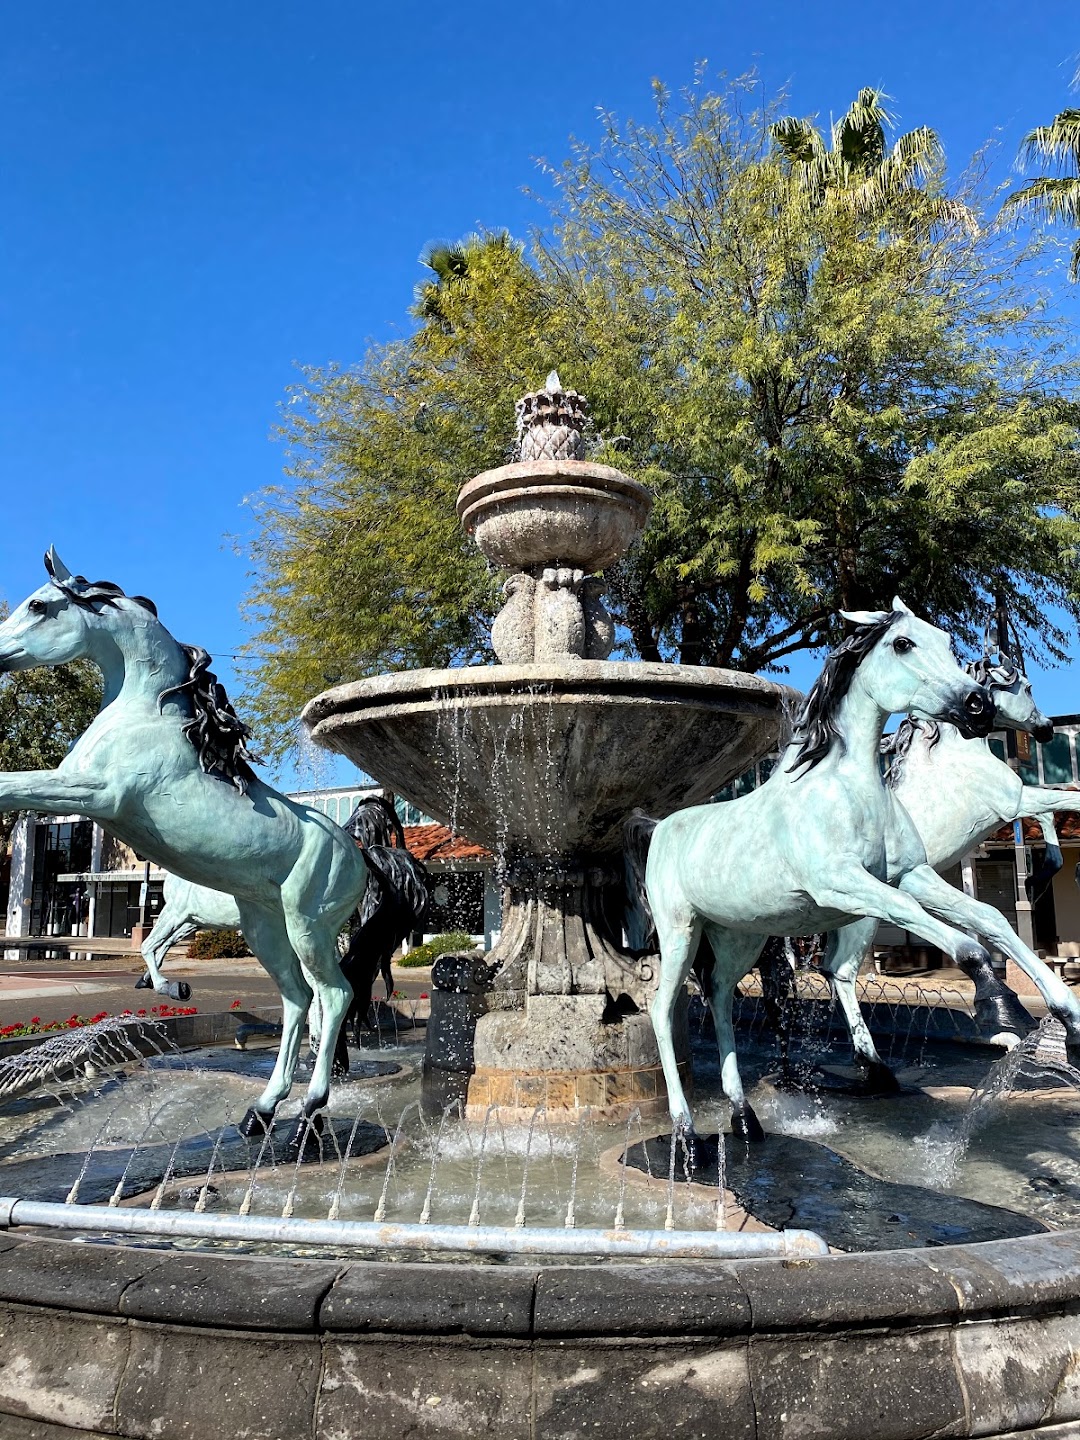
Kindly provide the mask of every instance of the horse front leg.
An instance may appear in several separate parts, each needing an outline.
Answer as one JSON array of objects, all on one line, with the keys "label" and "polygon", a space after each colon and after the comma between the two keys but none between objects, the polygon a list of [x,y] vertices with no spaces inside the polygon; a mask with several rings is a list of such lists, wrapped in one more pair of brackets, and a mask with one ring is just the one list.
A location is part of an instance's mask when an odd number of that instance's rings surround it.
[{"label": "horse front leg", "polygon": [[856,990],[857,977],[864,957],[871,949],[878,926],[877,918],[866,917],[829,934],[822,967],[829,976],[833,992],[839,1003],[847,1024],[864,1090],[874,1094],[892,1094],[900,1089],[893,1072],[879,1055],[863,1015]]},{"label": "horse front leg", "polygon": [[932,912],[981,936],[1014,960],[1036,985],[1045,1000],[1049,1012],[1064,1025],[1066,1033],[1066,1046],[1070,1063],[1080,1069],[1080,1003],[1060,978],[1023,943],[998,910],[991,906],[975,900],[946,883],[928,865],[911,871],[900,882],[900,886]]},{"label": "horse front leg", "polygon": [[185,1000],[191,997],[191,986],[185,981],[170,982],[163,976],[160,966],[170,947],[195,933],[197,927],[187,914],[170,913],[167,905],[159,916],[141,948],[141,953],[147,968],[147,975],[141,976],[135,988],[152,987],[156,993],[168,995],[172,999]]},{"label": "horse front leg", "polygon": [[102,801],[107,793],[107,785],[81,773],[66,774],[61,770],[39,770],[35,771],[0,773],[0,812],[34,810],[52,814],[85,814],[99,819]]}]

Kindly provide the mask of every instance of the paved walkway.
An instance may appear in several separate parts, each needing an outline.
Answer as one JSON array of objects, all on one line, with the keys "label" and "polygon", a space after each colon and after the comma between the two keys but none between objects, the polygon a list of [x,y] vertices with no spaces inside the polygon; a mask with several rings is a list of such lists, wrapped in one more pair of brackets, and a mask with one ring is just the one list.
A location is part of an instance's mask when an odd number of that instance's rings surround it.
[{"label": "paved walkway", "polygon": [[[122,943],[128,948],[99,953],[95,950],[90,963],[79,959],[0,960],[0,1026],[36,1017],[45,1022],[104,1011],[112,1014],[149,1008],[157,1002],[195,1006],[201,1013],[226,1011],[239,999],[241,1008],[257,1012],[281,1005],[276,985],[255,959],[188,960],[185,946],[176,947],[165,961],[165,974],[171,979],[184,979],[193,987],[190,1001],[176,1003],[134,986],[144,969],[140,955],[131,952],[129,940]],[[394,968],[395,987],[411,1000],[417,1001],[430,990],[430,971]]]}]

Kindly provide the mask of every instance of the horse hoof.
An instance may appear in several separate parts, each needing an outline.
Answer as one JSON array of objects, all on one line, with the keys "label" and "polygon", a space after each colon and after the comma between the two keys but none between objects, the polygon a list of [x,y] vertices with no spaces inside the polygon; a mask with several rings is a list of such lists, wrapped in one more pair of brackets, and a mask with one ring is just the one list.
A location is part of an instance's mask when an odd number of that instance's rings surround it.
[{"label": "horse hoof", "polygon": [[731,1124],[732,1134],[748,1143],[764,1142],[765,1134],[752,1107],[747,1104],[732,1111]]},{"label": "horse hoof", "polygon": [[1021,1040],[1036,1028],[1037,1022],[1011,991],[1003,991],[999,994],[975,1000],[974,1015],[977,1031],[981,1037],[997,1036],[1004,1033],[1014,1034]]},{"label": "horse hoof", "polygon": [[144,972],[136,981],[134,986],[137,990],[144,989],[148,989],[152,988],[152,981],[148,972]]},{"label": "horse hoof", "polygon": [[167,992],[171,999],[185,1001],[191,997],[191,987],[186,981],[175,981],[168,985]]},{"label": "horse hoof", "polygon": [[700,1173],[712,1170],[718,1166],[721,1137],[717,1135],[701,1135],[691,1132],[683,1135],[681,1144],[685,1147],[685,1167],[688,1178]]},{"label": "horse hoof", "polygon": [[273,1114],[266,1115],[258,1111],[253,1107],[249,1107],[237,1128],[240,1135],[246,1138],[261,1138],[270,1132],[273,1124]]},{"label": "horse hoof", "polygon": [[860,1066],[860,1089],[867,1095],[894,1095],[900,1093],[901,1087],[893,1071],[882,1062],[866,1062]]},{"label": "horse hoof", "polygon": [[301,1112],[290,1134],[283,1153],[283,1157],[286,1163],[321,1161],[323,1152],[321,1137],[325,1127],[323,1116],[319,1114],[308,1116]]}]

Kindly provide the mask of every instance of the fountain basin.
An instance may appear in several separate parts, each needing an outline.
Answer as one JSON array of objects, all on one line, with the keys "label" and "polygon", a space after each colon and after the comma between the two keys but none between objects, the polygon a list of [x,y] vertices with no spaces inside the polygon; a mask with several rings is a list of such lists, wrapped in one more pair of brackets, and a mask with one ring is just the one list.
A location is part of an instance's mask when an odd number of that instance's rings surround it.
[{"label": "fountain basin", "polygon": [[464,528],[491,562],[511,570],[557,565],[577,567],[587,572],[600,571],[620,559],[646,524],[652,505],[650,490],[611,467],[573,458],[518,461],[480,474],[461,487],[456,507]]},{"label": "fountain basin", "polygon": [[635,805],[660,818],[684,806],[703,802],[777,744],[785,708],[799,698],[790,688],[749,675],[714,668],[631,662],[569,660],[557,663],[401,672],[352,682],[318,695],[306,706],[302,716],[316,742],[339,753],[443,823],[505,855],[613,855],[621,850],[621,825]]}]

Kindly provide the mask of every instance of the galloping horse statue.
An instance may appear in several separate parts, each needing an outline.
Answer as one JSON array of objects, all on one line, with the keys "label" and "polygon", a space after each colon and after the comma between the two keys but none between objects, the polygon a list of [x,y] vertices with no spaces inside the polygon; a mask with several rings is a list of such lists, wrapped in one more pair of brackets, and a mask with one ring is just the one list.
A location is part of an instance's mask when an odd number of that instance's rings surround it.
[{"label": "galloping horse statue", "polygon": [[[882,738],[882,753],[892,758],[885,781],[918,829],[930,865],[939,872],[949,869],[1002,825],[1025,816],[1035,816],[1057,844],[1052,817],[1055,810],[1080,811],[1080,794],[1025,785],[1009,765],[997,757],[986,738],[966,738],[952,724],[907,716],[894,734]],[[863,960],[871,948],[879,921],[871,917],[854,922],[826,937],[822,962],[847,1023],[864,1088],[880,1093],[898,1089],[894,1076],[881,1060],[862,1015],[855,984]],[[1044,742],[1053,736],[1052,722],[1036,707],[1028,678],[1010,657],[987,655],[966,668],[971,676],[989,690],[994,708],[993,728],[1027,732]],[[1015,1045],[1036,1023],[1015,995],[988,967],[967,962],[966,972],[975,983],[975,1018],[981,1033],[996,1043]],[[995,908],[994,928],[980,931],[979,936],[1017,960],[1023,943]],[[763,973],[775,963],[763,953],[760,963]]]},{"label": "galloping horse statue", "polygon": [[[1058,843],[1052,815],[1058,811],[1080,811],[1080,794],[1024,784],[1015,771],[995,754],[986,738],[965,738],[953,724],[908,716],[882,746],[892,760],[885,781],[914,823],[926,850],[927,862],[939,873],[957,864],[963,856],[1004,825],[1025,817],[1038,818],[1053,847]],[[859,1013],[854,984],[863,959],[872,945],[878,921],[867,917],[829,936],[822,962],[850,1026],[857,1059],[872,1066],[879,1058]],[[994,728],[1026,732],[1045,742],[1053,735],[1052,723],[1035,705],[1030,682],[1013,659],[987,656],[968,667],[970,675],[989,689],[994,707]],[[967,969],[976,986],[975,1011],[980,1030],[998,1042],[1011,1044],[1034,1028],[1035,1022],[1013,993],[991,971],[981,968]],[[995,907],[975,929],[978,936],[1020,964],[1030,953]],[[1048,967],[1041,966],[1035,980],[1056,981]]]},{"label": "galloping horse statue", "polygon": [[[246,1136],[264,1133],[292,1084],[304,1022],[314,990],[318,993],[327,1036],[336,1036],[352,996],[336,955],[336,937],[364,894],[368,873],[360,848],[321,812],[279,794],[256,777],[246,745],[247,732],[210,669],[206,651],[178,643],[163,626],[151,601],[71,573],[51,548],[45,562],[50,579],[0,624],[0,673],[90,659],[105,679],[102,708],[56,770],[0,773],[0,810],[29,809],[51,813],[80,813],[101,823],[140,854],[184,879],[234,895],[247,943],[280,988],[283,1008],[283,1037],[272,1076],[239,1127]],[[321,1047],[289,1149],[299,1151],[328,1097],[334,1044]],[[159,971],[155,989],[168,989]]]},{"label": "galloping horse statue", "polygon": [[[763,1138],[761,1127],[745,1096],[736,1060],[731,1003],[737,983],[753,966],[768,935],[799,935],[829,930],[872,916],[921,935],[964,967],[990,964],[983,946],[953,926],[995,935],[1001,923],[998,913],[954,889],[936,874],[913,822],[881,776],[878,754],[884,723],[892,712],[952,723],[963,736],[986,735],[995,713],[989,692],[964,672],[952,656],[948,635],[916,617],[898,598],[891,611],[844,613],[857,629],[830,657],[801,709],[793,737],[776,769],[760,788],[727,803],[689,808],[657,823],[633,816],[625,827],[631,868],[645,879],[638,899],[650,908],[660,947],[659,985],[651,1010],[675,1128],[686,1137],[693,1163],[696,1146],[692,1119],[679,1076],[672,1040],[672,1012],[704,932],[715,956],[705,984],[717,1031],[723,1088],[732,1105],[732,1131],[748,1140]],[[1013,952],[1064,1026],[1071,1061],[1080,1061],[1080,1003],[1032,952],[1016,941]]]}]

